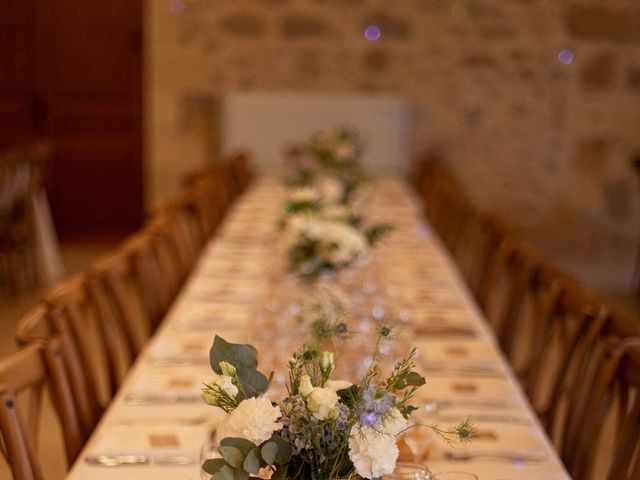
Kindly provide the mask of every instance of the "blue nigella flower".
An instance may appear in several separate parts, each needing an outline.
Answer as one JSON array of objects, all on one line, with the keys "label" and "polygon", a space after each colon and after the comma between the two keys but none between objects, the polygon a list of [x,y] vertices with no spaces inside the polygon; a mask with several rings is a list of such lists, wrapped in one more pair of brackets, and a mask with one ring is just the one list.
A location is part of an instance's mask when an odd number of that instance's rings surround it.
[{"label": "blue nigella flower", "polygon": [[381,416],[387,413],[388,410],[393,407],[396,398],[380,387],[368,386],[363,393],[364,407],[366,411],[372,411]]},{"label": "blue nigella flower", "polygon": [[371,427],[375,428],[380,426],[382,422],[382,415],[380,415],[375,412],[363,412],[360,417],[360,425],[364,427]]}]

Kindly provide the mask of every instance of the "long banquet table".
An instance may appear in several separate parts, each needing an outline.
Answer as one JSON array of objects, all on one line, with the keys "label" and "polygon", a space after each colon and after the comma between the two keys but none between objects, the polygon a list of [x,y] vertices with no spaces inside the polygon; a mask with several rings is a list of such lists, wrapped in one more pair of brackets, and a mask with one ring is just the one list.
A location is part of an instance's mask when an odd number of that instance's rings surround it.
[{"label": "long banquet table", "polygon": [[[217,235],[209,242],[193,272],[156,334],[144,349],[104,417],[67,477],[71,480],[110,480],[128,478],[191,480],[201,479],[200,464],[203,449],[220,417],[218,409],[202,404],[199,393],[202,383],[211,380],[208,352],[215,333],[230,341],[251,342],[255,336],[255,313],[272,286],[275,227],[287,192],[276,177],[260,177],[234,205]],[[501,352],[489,327],[475,304],[446,251],[424,221],[417,200],[404,182],[390,179],[377,181],[366,204],[366,217],[372,221],[393,223],[395,227],[389,239],[374,250],[378,281],[393,300],[405,338],[419,348],[418,365],[428,382],[413,403],[420,408],[415,414],[421,423],[451,425],[470,416],[479,431],[479,437],[471,443],[452,447],[439,440],[424,440],[430,453],[425,462],[433,472],[452,471],[474,472],[480,480],[555,480],[570,479]],[[163,455],[184,456],[186,465],[154,465],[109,467],[87,463],[86,458],[92,454],[150,454],[161,460]],[[275,344],[271,355],[287,358],[291,352],[280,351]],[[526,462],[501,457],[504,454],[526,457]]]}]

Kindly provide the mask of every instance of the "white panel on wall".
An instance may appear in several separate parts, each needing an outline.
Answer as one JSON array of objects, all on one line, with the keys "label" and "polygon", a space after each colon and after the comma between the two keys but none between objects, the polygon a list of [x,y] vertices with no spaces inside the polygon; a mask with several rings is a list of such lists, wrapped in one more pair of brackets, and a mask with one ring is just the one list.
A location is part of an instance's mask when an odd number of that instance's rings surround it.
[{"label": "white panel on wall", "polygon": [[380,174],[405,174],[409,164],[409,107],[402,97],[385,95],[254,92],[229,92],[221,97],[219,116],[221,154],[225,155],[241,150],[249,151],[257,168],[264,172],[282,169],[286,151],[292,146],[300,144],[319,131],[342,127],[355,128],[364,139],[366,150],[361,162],[368,172]]}]

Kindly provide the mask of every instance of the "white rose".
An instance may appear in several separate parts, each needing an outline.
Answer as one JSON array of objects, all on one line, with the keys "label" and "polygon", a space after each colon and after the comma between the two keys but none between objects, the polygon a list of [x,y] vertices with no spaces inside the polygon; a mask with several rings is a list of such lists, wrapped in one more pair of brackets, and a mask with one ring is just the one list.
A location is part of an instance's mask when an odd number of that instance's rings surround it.
[{"label": "white rose", "polygon": [[391,408],[385,416],[382,426],[382,431],[387,434],[395,436],[397,435],[408,427],[408,422],[397,408]]},{"label": "white rose", "polygon": [[378,432],[374,429],[367,427],[353,430],[349,440],[349,456],[359,476],[368,479],[378,478],[393,472],[399,452],[394,436]]},{"label": "white rose", "polygon": [[332,390],[337,392],[339,390],[345,389],[351,387],[352,383],[347,381],[341,380],[329,380],[325,383],[324,387]]},{"label": "white rose", "polygon": [[220,424],[218,431],[220,438],[243,438],[249,440],[258,445],[269,439],[273,433],[283,427],[282,423],[276,421],[281,417],[281,412],[278,406],[272,406],[271,402],[266,398],[249,398],[241,402],[236,409],[229,413]]},{"label": "white rose", "polygon": [[324,420],[337,417],[338,412],[336,406],[339,399],[335,391],[328,388],[315,387],[311,393],[307,398],[307,406],[317,420]]}]

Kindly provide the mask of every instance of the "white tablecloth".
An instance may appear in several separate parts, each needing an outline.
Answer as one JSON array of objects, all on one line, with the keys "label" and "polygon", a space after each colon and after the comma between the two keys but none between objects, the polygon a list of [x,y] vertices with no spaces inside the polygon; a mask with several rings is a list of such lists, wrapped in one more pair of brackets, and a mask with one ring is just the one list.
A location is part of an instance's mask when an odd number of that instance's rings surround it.
[{"label": "white tablecloth", "polygon": [[[71,480],[111,480],[127,478],[162,480],[196,480],[200,478],[200,450],[219,418],[217,410],[198,401],[200,386],[212,376],[208,362],[208,350],[216,333],[231,341],[248,341],[250,336],[253,309],[258,305],[269,286],[266,269],[275,242],[267,240],[280,214],[285,191],[276,178],[262,176],[235,205],[219,235],[208,244],[196,268],[159,330],[141,354],[111,406],[69,474]],[[413,403],[422,408],[416,413],[420,421],[444,425],[470,415],[482,434],[475,442],[452,448],[437,440],[426,462],[432,471],[472,471],[482,480],[557,480],[569,478],[496,344],[490,329],[475,305],[445,250],[423,222],[418,203],[406,185],[393,179],[377,182],[365,213],[371,221],[387,221],[396,225],[392,237],[374,251],[375,262],[394,299],[411,340],[419,349],[419,362],[428,381],[422,393]],[[195,463],[183,466],[149,466],[109,467],[89,465],[84,459],[92,453],[158,452],[179,453],[195,459]],[[464,461],[446,459],[448,451],[477,453],[513,452],[541,456],[542,461],[516,463],[483,456]],[[418,335],[413,329],[413,325],[438,326],[444,321],[455,324],[472,333],[468,336]],[[133,405],[134,393],[140,398],[148,395],[181,397],[181,403]],[[249,225],[256,236],[255,241],[241,243],[233,239],[247,232]],[[483,401],[502,404],[497,408],[476,405]],[[438,405],[437,412],[427,412],[427,405]],[[503,421],[510,415],[513,422]]]}]

